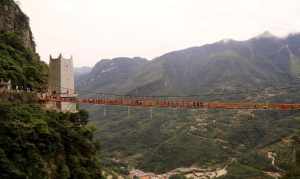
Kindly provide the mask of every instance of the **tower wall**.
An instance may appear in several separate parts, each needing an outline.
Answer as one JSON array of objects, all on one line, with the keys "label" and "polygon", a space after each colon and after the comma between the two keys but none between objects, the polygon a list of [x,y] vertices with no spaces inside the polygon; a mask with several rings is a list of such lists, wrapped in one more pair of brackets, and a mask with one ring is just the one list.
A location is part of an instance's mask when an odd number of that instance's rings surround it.
[{"label": "tower wall", "polygon": [[[74,84],[74,75],[73,62],[72,58],[70,59],[66,59],[61,56],[63,55],[61,55],[57,58],[52,58],[50,55],[49,72],[49,94],[52,95],[56,95],[62,97],[70,98],[74,98],[76,97]],[[76,112],[76,104],[72,103],[64,102],[58,102],[54,104],[49,105],[54,109],[63,112]]]},{"label": "tower wall", "polygon": [[48,79],[49,92],[51,95],[55,94],[59,94],[61,93],[60,88],[60,83],[61,85],[60,78],[61,74],[60,65],[61,67],[60,62],[61,60],[59,58],[55,59],[51,59],[53,58],[50,56],[49,69],[49,81]]},{"label": "tower wall", "polygon": [[74,90],[74,77],[73,62],[72,58],[70,59],[62,59],[60,65],[61,65],[60,70],[61,70],[60,73],[61,79],[60,83],[61,87],[61,93],[64,94],[68,94],[70,95],[75,93]]}]

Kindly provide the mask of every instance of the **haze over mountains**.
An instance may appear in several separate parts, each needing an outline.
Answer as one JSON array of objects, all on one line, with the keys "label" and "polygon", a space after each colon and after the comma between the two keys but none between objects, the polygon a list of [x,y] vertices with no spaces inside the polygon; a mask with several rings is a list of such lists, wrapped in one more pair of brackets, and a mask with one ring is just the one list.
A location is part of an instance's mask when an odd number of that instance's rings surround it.
[{"label": "haze over mountains", "polygon": [[[162,108],[137,108],[130,106],[81,106],[78,111],[70,113],[67,109],[62,110],[62,101],[78,99],[68,93],[64,95],[47,89],[57,88],[57,85],[47,82],[52,80],[59,81],[62,87],[66,86],[73,88],[69,73],[60,73],[56,65],[50,67],[41,61],[35,49],[35,45],[28,18],[22,11],[15,0],[0,0],[0,178],[33,178],[58,179],[79,178],[88,179],[105,178],[110,179],[149,178],[141,172],[137,171],[142,177],[127,175],[135,168],[157,173],[169,172],[169,176],[150,174],[151,178],[161,179],[173,178],[204,178],[233,179],[237,178],[248,179],[271,179],[286,175],[284,179],[299,176],[300,152],[297,147],[300,140],[300,110],[246,110]],[[278,38],[266,32],[259,36],[246,41],[225,40],[211,44],[168,53],[151,61],[139,57],[131,58],[123,57],[100,61],[93,69],[86,67],[75,69],[78,91],[81,97],[98,97],[97,91],[133,95],[162,95],[159,99],[183,99],[169,95],[185,95],[198,94],[185,99],[208,101],[232,101],[287,102],[299,103],[300,99],[299,83],[300,67],[300,34],[294,34],[284,38]],[[58,65],[72,72],[71,64],[58,60]],[[174,169],[180,172],[175,176]],[[110,99],[116,96],[109,94]],[[90,114],[83,110],[88,109]]]},{"label": "haze over mountains", "polygon": [[234,90],[241,86],[249,88],[254,87],[263,87],[276,84],[280,86],[296,79],[300,74],[300,34],[292,34],[284,38],[278,38],[266,32],[261,35],[245,41],[226,40],[198,47],[194,47],[182,50],[171,52],[149,61],[142,58],[118,58],[110,60],[102,60],[95,65],[91,72],[80,77],[77,81],[77,88],[81,90],[87,90],[109,92],[138,95],[181,95],[196,94],[213,89],[221,89]]},{"label": "haze over mountains", "polygon": [[[267,156],[267,151],[276,151],[278,168],[287,169],[290,163],[291,158],[285,156],[292,151],[292,139],[299,127],[299,112],[290,112],[235,110],[231,111],[221,110],[183,110],[153,109],[152,113],[147,109],[101,106],[86,107],[90,112],[92,121],[98,126],[97,136],[102,142],[103,155],[128,163],[133,166],[148,171],[161,173],[180,167],[200,166],[206,168],[212,168],[224,166],[230,161],[237,161],[228,170],[227,178],[234,178],[234,176],[244,176],[241,178],[251,178],[255,176],[267,178],[266,171],[279,171],[272,166]],[[266,32],[258,36],[245,41],[225,40],[199,47],[194,47],[165,54],[150,61],[142,58],[117,58],[110,60],[102,60],[95,65],[90,73],[79,76],[76,84],[81,96],[88,97],[96,97],[95,92],[113,93],[143,96],[170,96],[177,95],[181,96],[198,95],[192,98],[207,101],[245,101],[276,102],[299,102],[300,52],[300,34],[292,34],[281,39]]]},{"label": "haze over mountains", "polygon": [[82,66],[84,67],[79,67],[74,69],[75,76],[76,74],[77,76],[80,75],[86,74],[90,72],[92,68],[87,66]]}]

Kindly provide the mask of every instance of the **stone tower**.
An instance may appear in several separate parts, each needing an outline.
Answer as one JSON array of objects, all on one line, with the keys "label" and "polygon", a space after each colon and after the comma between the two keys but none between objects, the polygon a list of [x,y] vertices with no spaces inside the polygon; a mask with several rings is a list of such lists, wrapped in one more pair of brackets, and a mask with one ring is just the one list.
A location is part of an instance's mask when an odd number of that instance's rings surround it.
[{"label": "stone tower", "polygon": [[[49,76],[48,87],[49,85],[48,93],[51,95],[55,95],[66,98],[76,98],[74,83],[74,76],[73,61],[72,56],[70,59],[62,58],[64,57],[60,54],[58,58],[53,58],[50,54],[49,71]],[[75,103],[63,102],[49,102],[52,104],[49,104],[49,108],[59,111],[64,112],[76,112],[76,105]]]}]

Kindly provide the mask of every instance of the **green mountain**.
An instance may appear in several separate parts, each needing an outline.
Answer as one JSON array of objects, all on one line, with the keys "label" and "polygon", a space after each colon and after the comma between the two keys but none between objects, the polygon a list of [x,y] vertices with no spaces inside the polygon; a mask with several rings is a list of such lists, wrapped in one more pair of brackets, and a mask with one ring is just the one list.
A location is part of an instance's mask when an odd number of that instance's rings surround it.
[{"label": "green mountain", "polygon": [[[123,80],[119,81],[112,78],[111,75],[116,75],[115,70],[110,73],[106,73],[110,76],[108,83],[101,82],[109,79],[105,76],[94,76],[98,72],[105,71],[105,66],[99,66],[101,62],[94,67],[93,72],[84,76],[84,85],[78,85],[78,89],[85,89],[115,92],[127,94],[150,95],[174,95],[199,94],[210,89],[223,89],[234,90],[241,86],[245,88],[262,87],[273,85],[281,86],[296,79],[299,75],[299,67],[300,62],[297,41],[300,35],[296,34],[283,38],[279,38],[271,36],[259,36],[246,41],[222,41],[211,44],[168,53],[150,61],[146,62],[137,68],[126,61],[122,61],[122,63],[127,63],[133,70],[127,67],[122,67],[133,73],[129,78],[125,73]],[[113,88],[106,87],[114,84],[117,87]]]},{"label": "green mountain", "polygon": [[[281,172],[287,170],[292,165],[293,155],[286,156],[293,150],[293,143],[292,136],[297,135],[299,127],[299,111],[284,111],[222,110],[209,110],[153,109],[152,114],[150,109],[101,106],[88,106],[93,121],[98,127],[97,137],[102,140],[102,147],[104,155],[115,158],[138,168],[159,173],[182,167],[198,166],[202,168],[211,168],[223,166],[233,160],[237,162],[227,169],[229,178],[267,178],[266,171]],[[197,99],[208,101],[232,101],[289,102],[300,102],[299,94],[300,34],[292,34],[284,38],[264,34],[245,41],[228,40],[168,53],[150,61],[146,61],[140,65],[133,64],[134,60],[120,60],[118,64],[113,60],[104,62],[116,67],[121,63],[127,63],[125,67],[114,71],[110,66],[99,65],[101,61],[94,67],[91,73],[81,76],[82,80],[77,80],[77,88],[83,97],[96,97],[95,92],[101,92],[147,96],[152,95],[170,96],[177,95],[198,95]],[[271,161],[267,156],[268,151],[275,151],[277,155],[276,166],[271,166]],[[127,70],[124,76],[120,70]],[[106,70],[110,71],[105,76]]]},{"label": "green mountain", "polygon": [[128,80],[132,79],[140,68],[147,63],[147,60],[139,57],[132,58],[118,57],[120,58],[115,58],[111,60],[104,59],[97,63],[90,73],[83,75],[79,76],[76,82],[77,87],[84,93],[84,91],[96,90],[103,90],[112,92],[117,90],[119,84],[125,84]]},{"label": "green mountain", "polygon": [[29,18],[25,15],[14,1],[10,0],[1,0],[0,3],[0,79],[12,81],[13,86],[18,86],[25,89],[28,88],[41,90],[46,88],[48,68],[46,64],[40,61],[40,57],[35,50],[35,45],[29,24]]},{"label": "green mountain", "polygon": [[[102,177],[102,170],[99,160],[99,144],[94,140],[93,136],[95,128],[87,124],[88,114],[83,111],[73,114],[66,114],[55,112],[47,111],[40,105],[36,94],[23,92],[15,93],[4,93],[1,89],[0,98],[0,179],[26,179],[30,178],[43,179],[47,179],[88,178],[93,179]],[[41,62],[37,53],[36,53],[28,18],[13,0],[0,0],[0,80],[11,80],[13,87],[28,88],[36,90],[45,90],[47,86],[47,81],[48,67],[45,63]]]}]

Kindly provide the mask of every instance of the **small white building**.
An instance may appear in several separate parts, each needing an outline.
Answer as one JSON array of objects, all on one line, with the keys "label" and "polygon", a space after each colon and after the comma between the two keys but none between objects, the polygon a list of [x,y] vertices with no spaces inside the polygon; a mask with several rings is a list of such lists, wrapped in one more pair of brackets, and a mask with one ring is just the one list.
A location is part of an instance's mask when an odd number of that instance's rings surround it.
[{"label": "small white building", "polygon": [[9,91],[10,91],[12,87],[11,86],[11,80],[5,81],[2,79],[0,81],[0,92]]}]

